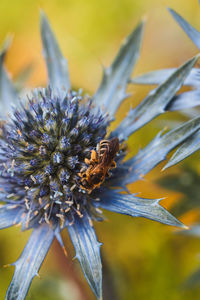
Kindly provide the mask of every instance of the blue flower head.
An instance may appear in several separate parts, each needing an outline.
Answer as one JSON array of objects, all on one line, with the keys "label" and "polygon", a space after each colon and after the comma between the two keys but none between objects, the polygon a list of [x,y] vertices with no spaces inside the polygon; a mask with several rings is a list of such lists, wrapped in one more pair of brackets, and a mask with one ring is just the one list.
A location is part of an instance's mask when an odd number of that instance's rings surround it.
[{"label": "blue flower head", "polygon": [[67,227],[76,252],[76,257],[80,263],[86,278],[97,298],[102,300],[102,270],[100,254],[100,244],[96,238],[93,222],[103,220],[101,208],[136,217],[145,217],[165,224],[183,227],[182,223],[165,210],[159,203],[160,199],[144,199],[131,194],[127,189],[127,185],[141,178],[166,157],[167,153],[193,134],[200,128],[200,118],[198,117],[187,122],[163,135],[159,134],[142,150],[135,156],[125,161],[126,149],[124,143],[134,132],[157,116],[167,111],[184,108],[187,102],[179,103],[175,95],[190,72],[196,61],[197,57],[191,59],[173,72],[135,108],[130,110],[122,122],[111,132],[109,127],[119,106],[127,96],[126,87],[130,80],[130,76],[139,54],[141,39],[143,31],[143,23],[139,24],[125,41],[111,66],[104,70],[103,78],[97,91],[91,98],[80,91],[74,91],[71,87],[68,72],[67,63],[60,50],[46,17],[42,13],[41,22],[41,31],[44,53],[48,71],[49,83],[48,88],[35,90],[28,96],[26,101],[22,101],[12,110],[10,109],[17,97],[15,89],[10,80],[3,65],[6,47],[2,51],[0,57],[0,98],[4,112],[9,112],[9,116],[3,115],[0,130],[0,187],[1,191],[0,224],[1,229],[21,223],[22,230],[33,228],[31,236],[22,254],[15,264],[15,271],[5,299],[21,300],[25,298],[32,280],[38,272],[55,236],[64,249],[60,233],[62,229]]}]

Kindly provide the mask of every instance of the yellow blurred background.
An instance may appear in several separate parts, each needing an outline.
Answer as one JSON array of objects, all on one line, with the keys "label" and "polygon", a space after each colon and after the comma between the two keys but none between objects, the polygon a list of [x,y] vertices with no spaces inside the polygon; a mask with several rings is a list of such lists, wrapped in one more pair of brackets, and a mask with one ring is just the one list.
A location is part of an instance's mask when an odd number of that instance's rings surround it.
[{"label": "yellow blurred background", "polygon": [[[13,79],[20,73],[20,71],[29,65],[33,68],[30,78],[26,82],[26,87],[34,87],[46,85],[46,71],[43,59],[39,29],[39,13],[40,9],[44,10],[50,21],[64,54],[68,59],[72,85],[76,88],[81,87],[92,95],[98,86],[102,73],[102,66],[108,66],[112,61],[124,37],[129,34],[142,18],[146,18],[146,24],[141,55],[133,75],[155,69],[178,66],[198,52],[196,48],[171,17],[166,8],[170,6],[191,22],[194,27],[200,30],[200,8],[197,0],[117,0],[113,1],[99,0],[37,0],[13,0],[9,1],[0,0],[0,43],[9,34],[13,35],[13,42],[6,59],[6,66]],[[104,258],[105,286],[105,300],[113,299],[118,300],[141,300],[145,299],[154,300],[177,300],[200,299],[200,286],[190,289],[184,288],[182,284],[184,280],[199,265],[200,239],[191,238],[175,234],[175,229],[147,220],[127,217],[106,212],[107,221],[100,224],[95,224],[99,240],[103,242],[102,253]],[[65,231],[63,235],[70,257],[66,259],[56,242],[51,249],[46,260],[41,269],[40,278],[34,280],[27,298],[33,300],[74,300],[95,299],[89,288],[77,263],[71,262],[74,252]],[[7,288],[12,277],[13,267],[3,268],[3,265],[16,261],[22,250],[31,232],[21,233],[20,228],[12,228],[0,231],[0,300],[4,299]],[[173,203],[181,198],[180,194],[159,187],[153,182],[161,176],[161,166],[159,166],[141,181],[129,187],[132,192],[141,192],[140,196],[152,198],[168,197],[162,202],[165,207],[170,208]],[[136,153],[140,147],[144,147],[159,130],[159,125],[154,121],[132,137],[129,142],[130,150],[128,156]],[[129,91],[134,95],[122,105],[118,115],[118,121],[123,117],[131,106],[133,107],[143,99],[151,88],[147,87],[130,86]],[[189,213],[182,216],[182,220],[188,225],[196,220],[196,215]],[[167,118],[178,116],[178,114],[168,114]],[[177,168],[165,172],[179,172]],[[165,117],[160,117],[161,122]]]}]

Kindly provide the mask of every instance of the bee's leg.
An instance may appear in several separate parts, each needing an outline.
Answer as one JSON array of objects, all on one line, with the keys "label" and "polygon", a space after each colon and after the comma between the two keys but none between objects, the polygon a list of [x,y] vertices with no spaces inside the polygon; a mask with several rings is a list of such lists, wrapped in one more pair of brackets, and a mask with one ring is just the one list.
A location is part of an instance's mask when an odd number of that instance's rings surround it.
[{"label": "bee's leg", "polygon": [[86,171],[87,167],[85,166],[84,166],[80,169],[80,173],[82,173]]},{"label": "bee's leg", "polygon": [[90,162],[93,163],[98,162],[98,156],[96,151],[94,150],[92,150],[91,153],[91,157]]},{"label": "bee's leg", "polygon": [[95,185],[95,188],[100,188],[101,185],[104,180]]},{"label": "bee's leg", "polygon": [[86,178],[87,174],[86,176],[86,172],[81,172],[81,169],[80,172],[79,171],[78,176],[82,178]]},{"label": "bee's leg", "polygon": [[87,156],[84,160],[84,161],[86,165],[90,165],[91,161],[92,160],[87,158]]},{"label": "bee's leg", "polygon": [[89,195],[91,193],[93,189],[92,188],[87,181],[88,180],[83,179],[80,185],[80,186],[82,189],[87,191]]}]

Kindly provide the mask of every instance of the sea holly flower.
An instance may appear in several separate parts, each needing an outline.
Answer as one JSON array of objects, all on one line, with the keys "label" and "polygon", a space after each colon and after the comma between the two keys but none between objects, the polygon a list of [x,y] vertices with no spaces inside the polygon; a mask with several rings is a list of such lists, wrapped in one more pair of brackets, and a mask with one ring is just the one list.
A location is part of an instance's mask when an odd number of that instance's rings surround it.
[{"label": "sea holly flower", "polygon": [[[184,227],[184,225],[163,208],[159,203],[160,199],[144,199],[131,194],[127,189],[127,185],[141,178],[165,158],[170,151],[195,133],[200,127],[200,116],[195,118],[164,134],[159,133],[147,146],[132,158],[125,160],[126,148],[123,143],[132,134],[138,129],[153,119],[176,105],[175,95],[196,63],[198,56],[191,59],[177,69],[142,101],[136,108],[132,109],[118,127],[111,132],[109,127],[120,104],[127,98],[126,87],[139,54],[143,28],[143,23],[139,24],[124,42],[111,66],[104,71],[103,77],[97,92],[91,97],[72,90],[69,78],[67,63],[59,47],[46,17],[42,13],[41,22],[41,31],[44,54],[47,66],[49,81],[49,86],[44,89],[36,89],[28,96],[26,101],[17,101],[17,93],[3,65],[6,50],[5,46],[0,55],[0,94],[2,117],[0,136],[0,186],[1,190],[0,225],[1,229],[21,223],[22,230],[32,229],[32,234],[19,259],[14,263],[15,269],[14,275],[7,292],[6,299],[20,300],[25,298],[33,278],[37,273],[55,237],[64,249],[60,232],[67,227],[78,258],[86,278],[97,298],[102,300],[102,270],[100,254],[100,244],[97,239],[93,225],[93,221],[99,221],[103,220],[101,208],[115,212],[136,217],[143,217],[170,225]],[[13,102],[16,107],[12,110]]]}]

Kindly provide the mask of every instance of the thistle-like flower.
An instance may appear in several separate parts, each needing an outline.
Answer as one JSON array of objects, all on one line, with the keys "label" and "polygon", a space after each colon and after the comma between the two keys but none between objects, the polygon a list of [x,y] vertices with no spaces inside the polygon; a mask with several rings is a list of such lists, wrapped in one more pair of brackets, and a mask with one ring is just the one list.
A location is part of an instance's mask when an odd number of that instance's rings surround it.
[{"label": "thistle-like flower", "polygon": [[0,208],[0,229],[21,223],[22,230],[33,228],[31,236],[21,256],[15,264],[14,275],[5,299],[14,300],[24,299],[27,293],[32,280],[37,274],[42,263],[55,236],[64,248],[60,233],[63,228],[67,227],[78,258],[86,278],[97,298],[102,300],[102,275],[100,253],[100,244],[97,240],[93,226],[93,220],[98,221],[103,220],[101,208],[128,215],[148,218],[165,224],[182,227],[184,225],[159,205],[159,199],[146,199],[137,197],[128,192],[127,185],[141,178],[166,157],[167,153],[193,134],[200,128],[200,117],[191,120],[163,135],[159,134],[142,150],[134,157],[125,161],[126,149],[123,143],[134,132],[160,114],[171,110],[183,108],[188,104],[180,102],[174,97],[193,67],[198,57],[193,58],[177,69],[162,83],[145,98],[135,109],[131,109],[123,121],[111,132],[108,127],[112,121],[119,106],[126,97],[126,87],[130,79],[130,75],[138,57],[143,29],[142,23],[136,28],[126,40],[110,68],[105,70],[102,81],[95,95],[90,97],[80,92],[76,92],[71,89],[68,72],[67,64],[59,48],[46,17],[42,13],[41,24],[41,31],[44,51],[49,77],[49,87],[45,89],[37,89],[23,101],[13,109],[10,108],[17,95],[3,65],[6,49],[2,50],[0,58],[0,97],[3,102],[3,110],[9,113],[9,117],[2,116],[0,136],[0,181],[2,206]]}]

